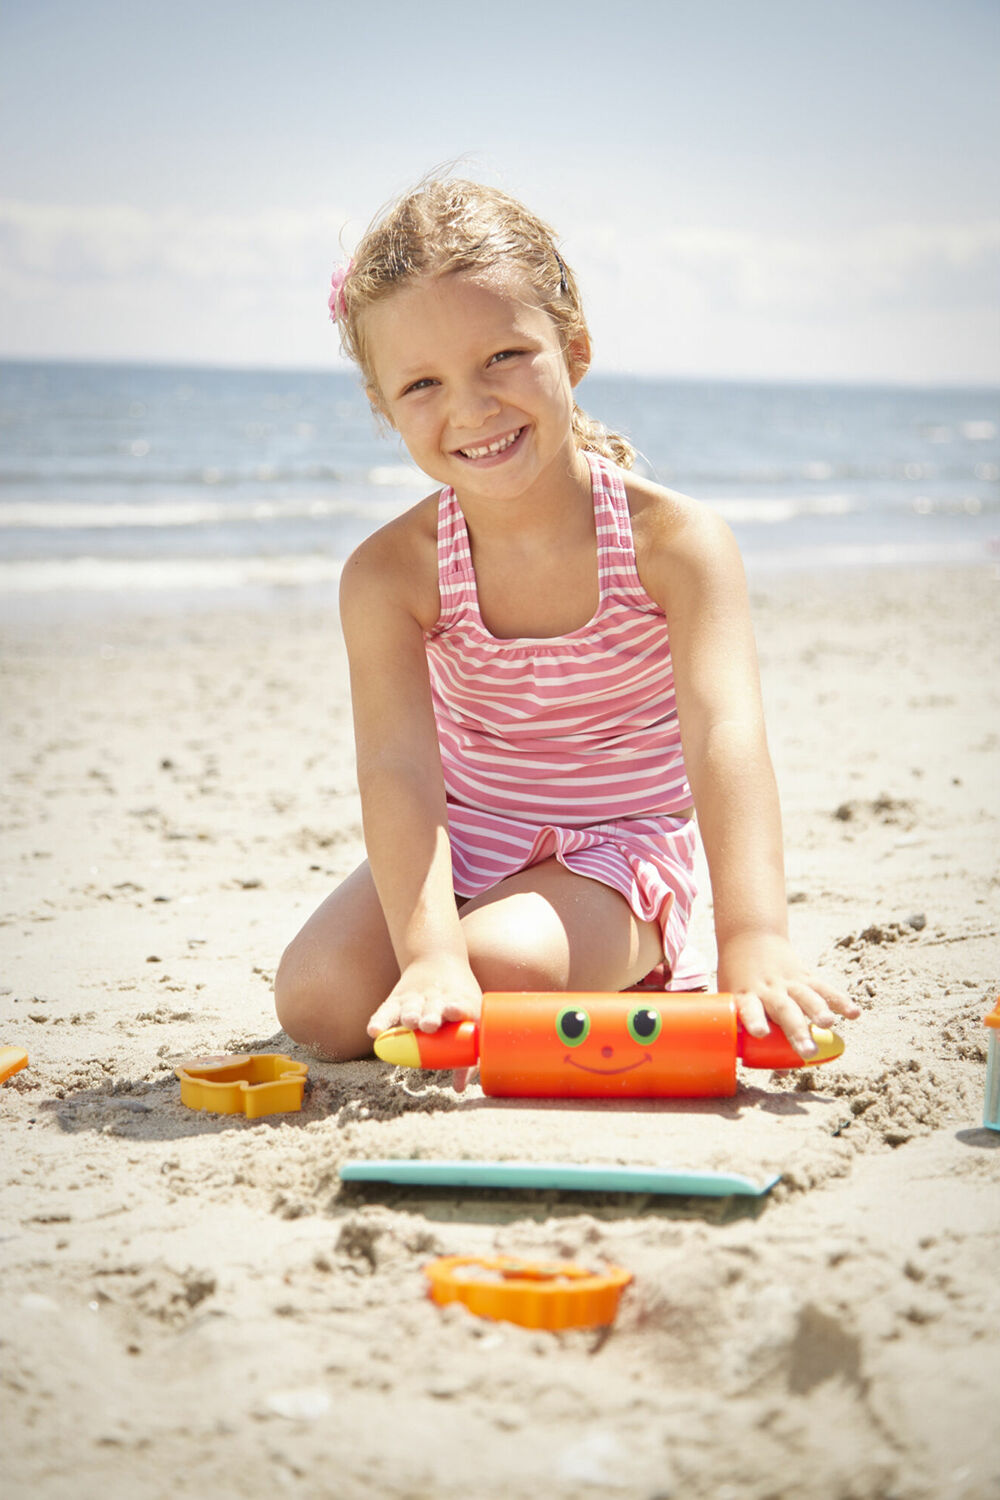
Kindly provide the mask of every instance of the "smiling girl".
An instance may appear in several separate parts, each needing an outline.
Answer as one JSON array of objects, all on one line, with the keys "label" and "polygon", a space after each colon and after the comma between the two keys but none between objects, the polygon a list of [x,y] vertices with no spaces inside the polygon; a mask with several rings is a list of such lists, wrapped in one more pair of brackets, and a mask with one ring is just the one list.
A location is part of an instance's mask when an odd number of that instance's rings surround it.
[{"label": "smiling girl", "polygon": [[706,506],[632,475],[632,447],[583,414],[573,399],[592,352],[576,283],[547,226],[504,193],[472,182],[430,181],[395,205],[364,237],[349,268],[335,275],[330,307],[376,412],[397,431],[414,461],[440,488],[362,543],[344,568],[340,607],[349,660],[367,861],[322,903],[284,953],[275,984],[278,1017],[289,1036],[334,1058],[364,1057],[378,1032],[396,1024],[428,1031],[478,1013],[483,990],[625,990],[658,968],[670,989],[706,987],[684,948],[694,894],[695,810],[712,881],[720,989],[733,992],[746,1029],[761,1036],[773,1017],[803,1057],[816,1051],[808,1027],[859,1014],[852,1002],[801,963],[788,941],[779,806],[764,728],[749,609],[741,562],[728,527]]}]

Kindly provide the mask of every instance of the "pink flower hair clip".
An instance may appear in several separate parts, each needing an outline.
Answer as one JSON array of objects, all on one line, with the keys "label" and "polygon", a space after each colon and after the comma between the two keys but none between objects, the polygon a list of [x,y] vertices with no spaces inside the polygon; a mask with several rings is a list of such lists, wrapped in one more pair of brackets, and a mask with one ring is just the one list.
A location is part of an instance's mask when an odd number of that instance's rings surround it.
[{"label": "pink flower hair clip", "polygon": [[331,320],[336,323],[346,310],[346,301],[344,293],[344,284],[353,267],[353,258],[344,265],[336,266],[332,274],[330,293],[328,299],[328,304]]}]

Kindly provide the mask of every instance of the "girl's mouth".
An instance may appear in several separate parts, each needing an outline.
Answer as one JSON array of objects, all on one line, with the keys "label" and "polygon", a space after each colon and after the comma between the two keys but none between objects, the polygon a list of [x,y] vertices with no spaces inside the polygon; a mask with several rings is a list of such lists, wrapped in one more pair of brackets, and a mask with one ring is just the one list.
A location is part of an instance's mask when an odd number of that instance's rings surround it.
[{"label": "girl's mouth", "polygon": [[457,449],[457,454],[469,462],[482,463],[497,459],[505,455],[515,446],[526,430],[524,426],[492,440],[488,443]]}]

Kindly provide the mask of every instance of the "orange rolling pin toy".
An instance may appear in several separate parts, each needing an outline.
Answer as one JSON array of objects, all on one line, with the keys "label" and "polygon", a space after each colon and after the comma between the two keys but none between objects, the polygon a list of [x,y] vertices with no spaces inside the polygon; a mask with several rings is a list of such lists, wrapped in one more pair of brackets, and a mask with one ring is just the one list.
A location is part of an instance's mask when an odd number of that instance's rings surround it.
[{"label": "orange rolling pin toy", "polygon": [[766,1037],[754,1038],[740,1024],[733,995],[671,993],[640,998],[639,993],[524,993],[486,993],[479,1022],[445,1023],[433,1034],[396,1027],[379,1034],[373,1046],[378,1057],[392,1064],[429,1069],[455,1069],[479,1065],[481,1086],[487,1095],[513,1097],[727,1097],[737,1093],[737,1059],[750,1068],[787,1069],[827,1062],[841,1055],[845,1044],[835,1032],[811,1027],[817,1054],[804,1060],[773,1023]]}]

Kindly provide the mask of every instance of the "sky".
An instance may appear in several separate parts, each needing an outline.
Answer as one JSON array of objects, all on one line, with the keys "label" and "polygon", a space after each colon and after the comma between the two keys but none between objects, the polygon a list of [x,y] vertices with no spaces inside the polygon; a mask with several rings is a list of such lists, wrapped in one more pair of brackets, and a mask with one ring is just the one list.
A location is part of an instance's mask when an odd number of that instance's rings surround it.
[{"label": "sky", "polygon": [[510,190],[553,225],[583,288],[597,371],[701,378],[969,384],[1000,382],[1000,0],[623,0],[511,0],[489,7],[447,0],[241,0],[3,0],[0,36],[0,356],[321,369],[344,368],[325,306],[330,270],[387,201],[443,162]]}]

